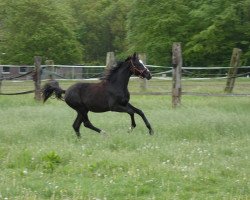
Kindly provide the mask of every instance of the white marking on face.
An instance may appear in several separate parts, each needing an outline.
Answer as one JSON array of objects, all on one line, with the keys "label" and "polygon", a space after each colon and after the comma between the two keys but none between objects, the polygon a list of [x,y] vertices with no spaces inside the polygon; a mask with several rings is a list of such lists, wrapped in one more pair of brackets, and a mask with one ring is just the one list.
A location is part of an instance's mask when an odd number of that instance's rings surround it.
[{"label": "white marking on face", "polygon": [[149,72],[149,70],[144,64],[142,60],[139,60],[139,61],[148,72]]}]

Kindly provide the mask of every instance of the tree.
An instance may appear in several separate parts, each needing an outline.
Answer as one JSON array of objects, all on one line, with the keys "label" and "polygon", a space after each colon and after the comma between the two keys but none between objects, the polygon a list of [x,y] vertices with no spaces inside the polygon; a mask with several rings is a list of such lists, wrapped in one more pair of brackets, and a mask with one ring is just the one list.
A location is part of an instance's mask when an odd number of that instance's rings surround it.
[{"label": "tree", "polygon": [[85,63],[104,64],[107,51],[115,51],[117,55],[123,53],[126,49],[125,36],[126,38],[126,17],[127,13],[130,8],[130,0],[117,0],[113,1],[109,0],[100,0],[96,1],[88,0],[71,0],[70,3],[74,14],[74,18],[77,20],[78,28],[76,33],[80,42],[84,48],[84,59]]},{"label": "tree", "polygon": [[250,31],[250,14],[249,16],[250,1],[222,0],[215,0],[211,2],[205,1],[191,13],[190,12],[191,18],[190,28],[198,24],[199,27],[196,32],[193,33],[186,45],[184,54],[187,59],[188,65],[223,65],[227,66],[229,63],[232,50],[235,47],[241,48],[243,51],[243,64],[250,64],[250,45],[249,41]]},{"label": "tree", "polygon": [[53,59],[57,63],[80,63],[83,57],[84,63],[99,64],[104,64],[107,51],[115,51],[117,56],[121,57],[134,52],[147,52],[148,63],[160,65],[171,65],[171,50],[173,42],[181,42],[185,65],[198,66],[228,65],[232,50],[235,46],[243,50],[242,60],[245,65],[250,65],[250,0],[203,0],[199,1],[191,0],[161,0],[157,1],[149,0],[54,0],[22,0],[16,1],[0,0],[0,53],[5,52],[4,58],[6,63],[33,63],[33,55],[41,55],[45,58]]},{"label": "tree", "polygon": [[140,0],[135,0],[131,6],[131,10],[128,17],[127,35],[127,39],[129,44],[129,51],[134,52],[132,51],[146,52],[148,55],[148,62],[156,64],[161,65],[171,64],[171,51],[172,43],[178,41],[183,41],[187,32],[185,28],[187,21],[186,15],[190,9],[185,5],[185,1],[177,0],[170,0],[150,1],[146,0],[138,1]]},{"label": "tree", "polygon": [[174,0],[162,0],[158,1],[140,0],[134,0],[128,17],[127,30],[127,39],[130,51],[142,51],[148,53],[148,62],[160,65],[171,65],[171,47],[173,42],[181,42],[182,44],[185,65],[200,66],[228,65],[231,56],[232,48],[237,47],[243,49],[243,64],[250,64],[250,44],[249,40],[250,32],[250,0],[204,0],[200,1]]},{"label": "tree", "polygon": [[55,63],[68,64],[81,62],[82,58],[82,54],[81,47],[77,41],[75,36],[74,29],[72,25],[72,19],[69,12],[62,5],[52,0],[45,0],[41,2],[40,0],[25,0],[15,1],[1,0],[2,2],[1,12],[5,17],[1,19],[4,31],[3,40],[3,51],[6,53],[3,62],[17,64],[32,64],[34,55],[40,55],[47,59],[53,59]]}]

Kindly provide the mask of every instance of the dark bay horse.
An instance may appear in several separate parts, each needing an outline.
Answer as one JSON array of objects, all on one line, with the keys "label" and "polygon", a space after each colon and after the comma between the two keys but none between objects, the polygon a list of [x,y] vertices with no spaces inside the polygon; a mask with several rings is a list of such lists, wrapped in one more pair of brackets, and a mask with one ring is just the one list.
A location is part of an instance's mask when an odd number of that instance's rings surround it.
[{"label": "dark bay horse", "polygon": [[[108,70],[104,78],[100,82],[96,83],[77,83],[71,86],[66,90],[61,89],[58,84],[52,83],[47,83],[44,87],[42,93],[44,102],[50,97],[54,94],[59,99],[64,99],[67,104],[77,112],[77,116],[73,124],[73,127],[75,131],[77,136],[80,137],[80,133],[79,131],[81,123],[86,127],[100,133],[106,133],[93,125],[90,121],[88,117],[88,111],[97,112],[105,112],[107,111],[124,112],[129,114],[131,118],[131,125],[130,130],[132,131],[136,126],[134,115],[135,113],[141,116],[149,131],[149,134],[153,135],[153,130],[150,124],[144,114],[141,110],[133,106],[129,102],[130,98],[130,94],[128,90],[128,84],[131,74],[142,78],[151,79],[151,73],[143,63],[138,58],[136,52],[134,55],[129,57],[124,61],[119,63],[114,67]],[[65,93],[64,97],[61,96]]]}]

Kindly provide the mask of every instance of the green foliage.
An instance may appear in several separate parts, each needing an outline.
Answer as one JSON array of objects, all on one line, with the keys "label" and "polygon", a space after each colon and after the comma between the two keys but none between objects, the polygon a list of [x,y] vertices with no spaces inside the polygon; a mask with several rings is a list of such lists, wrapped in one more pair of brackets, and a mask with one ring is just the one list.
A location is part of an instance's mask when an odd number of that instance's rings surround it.
[{"label": "green foliage", "polygon": [[215,0],[211,1],[165,0],[154,1],[148,0],[99,0],[95,1],[89,0],[67,0],[59,1],[47,0],[43,1],[35,0],[22,0],[16,1],[0,0],[0,62],[18,64],[32,64],[34,55],[41,55],[46,59],[53,59],[55,63],[66,64],[83,63],[90,64],[104,64],[107,51],[114,51],[119,59],[124,57],[134,52],[146,52],[148,63],[158,65],[171,65],[171,54],[173,42],[182,42],[184,64],[190,66],[200,66],[229,65],[232,49],[236,47],[243,49],[242,65],[250,65],[250,11],[250,0]]},{"label": "green foliage", "polygon": [[60,164],[62,161],[61,157],[56,153],[56,152],[52,151],[48,153],[42,157],[43,165],[44,170],[49,172],[53,172],[56,166]]},{"label": "green foliage", "polygon": [[249,43],[245,41],[249,38],[250,21],[249,14],[250,1],[221,1],[217,0],[219,1],[208,2],[201,5],[195,10],[191,12],[192,23],[197,24],[201,22],[202,26],[199,27],[198,32],[194,32],[194,33],[186,45],[186,50],[184,54],[188,62],[192,65],[198,65],[203,62],[207,63],[207,65],[228,65],[229,63],[231,53],[233,48],[236,47],[243,49],[243,64],[249,64]]},{"label": "green foliage", "polygon": [[182,37],[188,32],[184,29],[187,22],[186,12],[187,14],[189,9],[182,1],[170,0],[166,1],[164,0],[155,2],[153,1],[133,1],[133,5],[128,17],[128,33],[127,38],[129,45],[131,51],[147,52],[148,58],[149,63],[152,63],[164,65],[171,63],[171,56],[170,58],[172,42],[181,41],[186,37]]},{"label": "green foliage", "polygon": [[107,51],[113,51],[120,55],[126,48],[125,40],[126,32],[125,28],[126,26],[125,21],[128,10],[130,4],[128,0],[118,0],[114,1],[102,0],[97,1],[87,0],[74,0],[70,2],[74,14],[75,12],[74,17],[77,21],[77,29],[76,33],[80,42],[83,45],[85,53],[84,56],[84,62],[89,63],[100,64],[104,64]]},{"label": "green foliage", "polygon": [[228,65],[231,56],[232,48],[237,47],[243,49],[243,64],[249,64],[249,41],[248,43],[250,25],[249,10],[250,4],[249,0],[244,0],[240,1],[230,0],[201,1],[197,2],[193,1],[181,1],[164,0],[155,2],[149,1],[134,1],[131,11],[128,18],[128,30],[127,38],[129,42],[129,46],[131,50],[147,51],[150,63],[155,63],[163,65],[171,65],[171,48],[173,42],[182,42],[184,58],[185,64],[194,66],[219,65]]},{"label": "green foliage", "polygon": [[43,1],[35,0],[9,1],[2,0],[4,4],[1,10],[7,17],[3,17],[1,21],[2,21],[4,32],[2,52],[5,52],[5,56],[2,59],[4,63],[21,64],[32,64],[34,55],[41,55],[45,59],[52,59],[57,63],[65,64],[76,63],[80,63],[82,55],[81,48],[75,37],[73,26],[71,25],[72,19],[69,12],[65,12],[54,0],[47,0]]}]

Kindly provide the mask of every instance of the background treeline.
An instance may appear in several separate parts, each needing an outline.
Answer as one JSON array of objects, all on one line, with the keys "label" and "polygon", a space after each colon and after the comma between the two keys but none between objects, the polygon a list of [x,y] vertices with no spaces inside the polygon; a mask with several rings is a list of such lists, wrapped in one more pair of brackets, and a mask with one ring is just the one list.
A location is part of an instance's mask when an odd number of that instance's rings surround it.
[{"label": "background treeline", "polygon": [[190,0],[161,0],[157,1],[147,0],[45,0],[20,0],[16,1],[0,0],[0,62],[11,64],[33,64],[33,55],[41,55],[46,59],[52,59],[59,64],[104,64],[107,51],[115,51],[118,58],[122,58],[135,51],[148,53],[147,63],[159,65],[171,65],[171,52],[172,42],[182,42],[185,66],[201,66],[228,65],[233,47],[237,47],[243,50],[242,65],[250,65],[250,0],[202,0],[198,1]]}]

